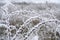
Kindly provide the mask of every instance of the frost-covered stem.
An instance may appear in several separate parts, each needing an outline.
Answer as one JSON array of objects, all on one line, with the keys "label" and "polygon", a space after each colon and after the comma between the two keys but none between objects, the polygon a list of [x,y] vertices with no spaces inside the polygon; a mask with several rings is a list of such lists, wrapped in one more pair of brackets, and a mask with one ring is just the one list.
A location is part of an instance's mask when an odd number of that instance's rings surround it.
[{"label": "frost-covered stem", "polygon": [[9,36],[8,39],[10,40],[10,31],[8,35]]},{"label": "frost-covered stem", "polygon": [[1,6],[1,8],[5,13],[6,14],[7,13],[6,10],[4,10]]},{"label": "frost-covered stem", "polygon": [[28,40],[27,39],[34,30],[38,30],[38,28],[40,28],[42,24],[45,24],[47,22],[57,22],[55,21],[60,22],[56,20],[47,20],[49,21],[45,21],[38,24],[29,31],[25,37],[24,40]]},{"label": "frost-covered stem", "polygon": [[54,14],[51,12],[49,11],[51,10],[46,10],[50,12],[51,16],[56,20],[60,22],[60,20],[57,19],[55,15],[54,17]]},{"label": "frost-covered stem", "polygon": [[[8,13],[7,9],[8,10],[7,6],[8,7],[9,4],[13,6],[15,6],[15,10],[17,8],[14,4],[7,0],[5,5],[1,7],[2,9],[6,11],[7,15]],[[6,8],[4,8],[5,6]]]}]

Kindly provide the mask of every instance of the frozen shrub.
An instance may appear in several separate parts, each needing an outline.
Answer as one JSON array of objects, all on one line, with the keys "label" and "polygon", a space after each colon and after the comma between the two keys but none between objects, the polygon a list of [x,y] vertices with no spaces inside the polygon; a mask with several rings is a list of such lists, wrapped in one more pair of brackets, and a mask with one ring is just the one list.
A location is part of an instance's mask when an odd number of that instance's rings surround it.
[{"label": "frozen shrub", "polygon": [[15,35],[17,30],[15,26],[11,25],[10,24],[8,32],[10,33],[8,34],[10,39],[11,40],[14,35]]},{"label": "frozen shrub", "polygon": [[23,26],[18,33],[19,34],[26,34],[28,32],[28,28],[27,28],[24,26]]},{"label": "frozen shrub", "polygon": [[10,4],[6,7],[8,7],[8,11],[9,13],[13,12],[17,10],[17,7],[15,5],[11,4]]},{"label": "frozen shrub", "polygon": [[6,10],[5,10],[2,8],[0,8],[0,19],[3,20],[7,20],[8,18],[8,16]]},{"label": "frozen shrub", "polygon": [[36,20],[32,20],[33,25],[37,25],[39,22],[39,20],[35,19]]},{"label": "frozen shrub", "polygon": [[[15,4],[9,3],[1,7],[3,9],[0,9],[0,40],[30,40],[34,38],[36,36],[38,36],[38,40],[60,40],[60,27],[59,29],[60,25],[59,27],[60,23],[60,21],[58,20],[60,20],[59,16],[60,18],[59,11],[60,13],[59,9],[60,11],[60,6],[59,8],[55,7],[54,3],[53,6],[51,3],[51,5],[49,4],[45,4],[41,3],[42,4],[38,4],[30,3],[32,4],[28,3],[22,2],[24,3],[16,3],[18,4],[14,3]],[[57,23],[59,22],[59,26]],[[56,15],[56,19],[55,17]],[[1,25],[2,24],[4,25]]]},{"label": "frozen shrub", "polygon": [[0,40],[8,40],[8,32],[9,34],[8,29],[7,25],[1,24],[0,25]]},{"label": "frozen shrub", "polygon": [[10,31],[12,32],[10,33],[14,33],[15,34],[16,33],[16,29],[14,29]]},{"label": "frozen shrub", "polygon": [[17,7],[15,5],[11,4],[5,4],[2,8],[8,13],[9,13],[13,12],[17,10]]},{"label": "frozen shrub", "polygon": [[60,25],[58,25],[56,29],[56,35],[59,39],[60,37]]},{"label": "frozen shrub", "polygon": [[9,32],[11,32],[11,37],[13,37],[16,33],[16,29],[13,29]]},{"label": "frozen shrub", "polygon": [[41,20],[37,17],[35,18],[30,18],[29,21],[28,19],[26,23],[24,23],[24,26],[28,28],[29,30],[39,23]]},{"label": "frozen shrub", "polygon": [[11,15],[11,18],[10,16],[9,21],[10,25],[22,25],[23,23],[23,21],[21,17],[17,15]]},{"label": "frozen shrub", "polygon": [[60,19],[60,11],[55,12],[54,14],[59,21]]},{"label": "frozen shrub", "polygon": [[42,5],[42,6],[37,7],[37,9],[42,10],[46,10],[47,8],[46,7]]},{"label": "frozen shrub", "polygon": [[52,22],[53,23],[48,23],[44,24],[41,26],[39,32],[38,30],[39,39],[37,40],[54,40],[58,39],[56,35],[56,27],[57,25],[56,24]]},{"label": "frozen shrub", "polygon": [[0,27],[0,35],[5,34],[5,31],[8,29],[3,25],[1,26]]}]

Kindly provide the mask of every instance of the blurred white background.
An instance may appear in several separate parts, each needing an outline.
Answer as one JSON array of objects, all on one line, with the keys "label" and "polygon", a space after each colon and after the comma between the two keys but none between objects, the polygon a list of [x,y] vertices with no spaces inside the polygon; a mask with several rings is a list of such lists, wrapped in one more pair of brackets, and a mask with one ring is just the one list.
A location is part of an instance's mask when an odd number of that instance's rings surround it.
[{"label": "blurred white background", "polygon": [[60,0],[0,0],[0,3],[5,3],[9,1],[21,2],[25,2],[23,1],[28,2],[40,3],[42,2],[43,3],[47,2],[46,1],[54,3],[60,3]]}]

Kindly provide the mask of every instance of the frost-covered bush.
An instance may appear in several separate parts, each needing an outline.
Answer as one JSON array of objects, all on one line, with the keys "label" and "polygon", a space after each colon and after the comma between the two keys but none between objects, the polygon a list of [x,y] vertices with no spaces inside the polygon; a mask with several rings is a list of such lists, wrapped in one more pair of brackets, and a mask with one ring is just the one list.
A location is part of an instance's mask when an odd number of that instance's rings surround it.
[{"label": "frost-covered bush", "polygon": [[18,33],[19,35],[19,33],[23,35],[27,33],[28,32],[28,28],[27,28],[23,26]]},{"label": "frost-covered bush", "polygon": [[9,30],[10,34],[9,32],[10,36],[11,37],[12,37],[16,34],[16,30],[17,30],[15,26],[9,26]]},{"label": "frost-covered bush", "polygon": [[40,19],[36,17],[37,18],[32,18],[25,23],[24,25],[29,29],[30,29],[36,25],[41,21]]},{"label": "frost-covered bush", "polygon": [[9,3],[11,4],[5,4],[5,5],[1,7],[0,12],[0,40],[32,40],[36,38],[36,35],[37,37],[38,35],[37,40],[60,40],[60,20],[58,20],[60,16],[59,13],[59,9],[58,11],[59,7],[58,9],[54,4],[49,5],[51,4],[36,4],[30,3],[32,4],[28,3],[23,4],[25,3],[15,4]]},{"label": "frost-covered bush", "polygon": [[10,26],[11,25],[22,25],[23,24],[23,20],[22,20],[21,16],[20,16],[16,14],[12,15],[11,15],[9,19]]},{"label": "frost-covered bush", "polygon": [[4,10],[1,6],[0,11],[0,20],[8,20],[8,16],[9,16],[6,11],[7,10]]},{"label": "frost-covered bush", "polygon": [[60,20],[60,13],[59,9],[56,13],[55,11],[55,14],[54,14],[57,19]]},{"label": "frost-covered bush", "polygon": [[39,32],[38,30],[39,39],[37,40],[58,40],[60,37],[56,37],[58,36],[55,34],[57,34],[56,29],[58,25],[57,26],[55,22],[50,22],[52,23],[49,22],[47,23],[46,23],[41,26]]},{"label": "frost-covered bush", "polygon": [[8,40],[8,32],[9,34],[8,30],[8,26],[4,24],[0,24],[0,40]]},{"label": "frost-covered bush", "polygon": [[0,10],[0,19],[4,19],[2,18],[5,13],[5,9],[4,11],[1,7]]},{"label": "frost-covered bush", "polygon": [[4,25],[0,26],[0,35],[4,34],[6,32],[4,31],[8,29],[4,27]]},{"label": "frost-covered bush", "polygon": [[11,4],[7,3],[9,4],[6,4],[2,7],[0,8],[4,9],[7,13],[9,13],[13,12],[17,10],[17,7],[14,5],[10,3]]}]

